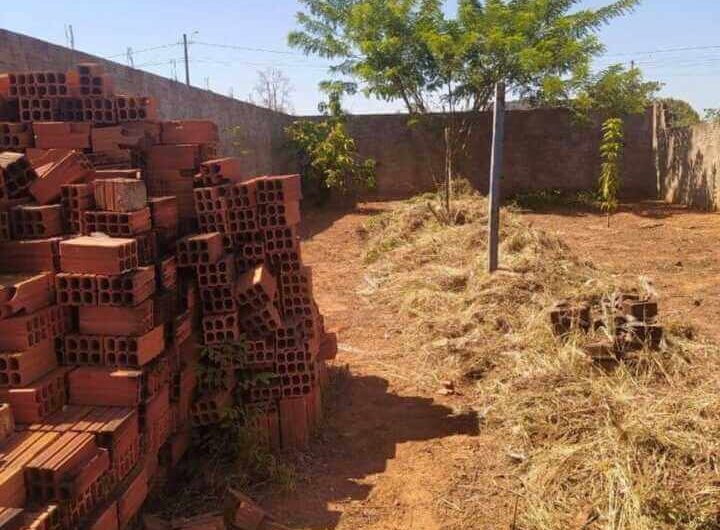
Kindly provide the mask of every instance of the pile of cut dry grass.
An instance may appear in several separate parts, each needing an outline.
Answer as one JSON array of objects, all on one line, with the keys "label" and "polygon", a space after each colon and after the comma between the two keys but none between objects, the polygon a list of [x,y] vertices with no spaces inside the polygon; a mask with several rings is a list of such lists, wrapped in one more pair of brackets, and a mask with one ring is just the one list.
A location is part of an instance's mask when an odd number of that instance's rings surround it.
[{"label": "pile of cut dry grass", "polygon": [[[367,227],[367,299],[398,312],[397,328],[414,356],[420,352],[429,379],[462,375],[473,379],[475,406],[487,411],[486,423],[507,443],[508,454],[521,455],[520,463],[507,462],[519,482],[521,499],[517,528],[564,530],[574,528],[625,530],[683,528],[705,530],[720,526],[720,347],[690,340],[670,332],[661,352],[643,352],[635,362],[610,371],[599,370],[581,351],[582,343],[598,337],[577,336],[563,343],[552,336],[547,311],[556,299],[595,301],[619,288],[611,275],[577,259],[559,239],[529,226],[510,210],[503,213],[501,273],[491,278],[485,272],[486,248],[486,200],[468,192],[454,202],[461,223],[450,227],[438,221],[428,206],[433,196],[418,197],[375,219]],[[455,499],[468,529],[483,515],[483,508],[470,497]]]},{"label": "pile of cut dry grass", "polygon": [[484,197],[466,191],[452,203],[459,223],[448,225],[438,220],[430,206],[435,196],[426,194],[406,202],[391,211],[373,218],[366,227],[367,285],[363,293],[371,302],[384,305],[398,312],[402,319],[397,322],[397,329],[413,345],[430,370],[443,377],[480,376],[494,364],[500,354],[513,350],[522,350],[555,341],[546,322],[546,310],[558,298],[576,298],[581,295],[597,298],[610,289],[609,279],[590,264],[578,261],[558,238],[527,226],[513,211],[503,211],[501,235],[502,270],[492,277],[486,273],[487,225],[487,204]]}]

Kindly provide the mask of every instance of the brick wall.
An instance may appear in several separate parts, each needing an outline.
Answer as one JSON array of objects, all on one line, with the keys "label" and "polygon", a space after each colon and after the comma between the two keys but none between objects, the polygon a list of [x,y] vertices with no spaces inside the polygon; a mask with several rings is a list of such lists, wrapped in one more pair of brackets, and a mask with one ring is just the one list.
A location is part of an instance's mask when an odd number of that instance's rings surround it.
[{"label": "brick wall", "polygon": [[[155,75],[137,70],[93,56],[5,30],[0,29],[0,72],[31,70],[61,70],[69,68],[73,63],[90,62],[102,63],[113,76],[118,90],[133,95],[146,95],[155,98],[161,119],[205,118],[214,120],[220,128],[223,153],[230,155],[242,156],[246,171],[251,174],[263,174],[283,172],[287,165],[287,159],[280,156],[273,156],[273,151],[279,151],[284,142],[283,128],[291,117],[207,91],[192,87]],[[232,132],[232,127],[241,126],[242,134],[238,136]]]},{"label": "brick wall", "polygon": [[661,188],[661,196],[670,202],[711,210],[718,208],[718,172],[720,168],[720,124],[702,123],[692,127],[661,130],[658,135],[658,150],[659,158],[658,171]]},{"label": "brick wall", "polygon": [[[601,127],[599,120],[583,126],[567,111],[562,109],[510,110],[506,119],[506,137],[503,180],[504,194],[510,195],[523,191],[548,189],[577,190],[596,190],[600,164],[599,151]],[[383,115],[351,116],[348,129],[356,140],[361,154],[375,158],[378,163],[378,194],[383,197],[402,197],[414,192],[434,189],[434,182],[444,173],[443,125],[408,127],[406,115]],[[628,118],[626,122],[626,144],[622,190],[624,197],[656,197],[656,180],[652,134],[652,112],[648,111],[645,115]],[[492,113],[484,113],[473,119],[472,131],[464,161],[458,163],[458,171],[485,193],[488,187],[492,125]]]}]

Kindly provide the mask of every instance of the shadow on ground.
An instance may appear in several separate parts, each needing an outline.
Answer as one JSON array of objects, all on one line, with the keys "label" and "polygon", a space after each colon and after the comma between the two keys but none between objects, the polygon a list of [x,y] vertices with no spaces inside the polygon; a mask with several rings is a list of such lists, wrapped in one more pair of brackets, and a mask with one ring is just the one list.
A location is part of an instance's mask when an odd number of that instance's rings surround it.
[{"label": "shadow on ground", "polygon": [[[333,509],[332,504],[348,504],[369,499],[373,484],[362,484],[363,479],[386,470],[388,461],[395,458],[398,445],[407,442],[432,440],[459,435],[474,436],[479,435],[479,419],[475,412],[459,414],[429,398],[402,396],[391,393],[387,380],[374,376],[348,376],[345,382],[335,386],[329,397],[334,402],[328,415],[329,422],[298,467],[302,475],[295,492],[272,499],[269,506],[276,517],[294,528],[321,530],[336,528],[343,512]],[[373,503],[373,510],[386,509]],[[395,506],[387,506],[387,510],[394,510]]]},{"label": "shadow on ground", "polygon": [[[627,213],[651,219],[660,220],[690,214],[696,214],[698,211],[681,205],[670,204],[660,201],[649,200],[633,203],[621,204],[613,215]],[[581,205],[574,206],[560,205],[542,205],[535,207],[521,207],[520,212],[524,214],[555,216],[598,218],[606,218],[606,213],[597,208]]]},{"label": "shadow on ground", "polygon": [[351,208],[343,208],[323,207],[309,208],[303,211],[303,221],[301,227],[301,236],[303,240],[309,239],[331,227],[336,221],[350,214],[370,217],[385,212],[389,207],[384,208],[382,203],[375,205],[361,205]]}]

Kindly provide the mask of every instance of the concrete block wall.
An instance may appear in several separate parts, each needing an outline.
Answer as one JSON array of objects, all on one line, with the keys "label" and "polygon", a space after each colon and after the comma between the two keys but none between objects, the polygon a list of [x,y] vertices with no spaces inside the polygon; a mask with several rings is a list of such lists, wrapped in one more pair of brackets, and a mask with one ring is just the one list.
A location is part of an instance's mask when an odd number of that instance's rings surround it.
[{"label": "concrete block wall", "polygon": [[[600,168],[599,145],[601,137],[601,122],[597,120],[581,125],[566,109],[509,110],[506,120],[505,151],[503,174],[503,190],[506,196],[522,192],[552,189],[575,191],[596,189]],[[382,197],[403,197],[416,192],[435,189],[435,182],[441,181],[444,169],[443,126],[437,123],[433,127],[409,126],[407,115],[356,115],[349,118],[348,126],[361,155],[377,159],[378,195]],[[626,140],[622,192],[626,198],[656,198],[657,189],[653,145],[653,115],[649,109],[645,115],[629,117],[625,124]],[[488,111],[470,119],[472,126],[465,157],[458,158],[457,171],[485,194],[488,188],[492,126],[492,115]]]},{"label": "concrete block wall", "polygon": [[662,129],[658,132],[658,172],[662,198],[670,202],[708,210],[716,210],[718,206],[718,192],[720,164],[720,124],[707,122],[690,127]]}]

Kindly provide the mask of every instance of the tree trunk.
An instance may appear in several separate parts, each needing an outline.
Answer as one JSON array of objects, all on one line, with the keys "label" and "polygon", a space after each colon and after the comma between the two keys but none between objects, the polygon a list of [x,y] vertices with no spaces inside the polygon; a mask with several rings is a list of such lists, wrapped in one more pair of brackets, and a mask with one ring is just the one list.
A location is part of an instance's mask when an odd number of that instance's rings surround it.
[{"label": "tree trunk", "polygon": [[450,126],[446,125],[444,130],[445,150],[445,209],[448,223],[450,223],[452,217],[451,212],[452,182],[453,178],[452,149]]}]

